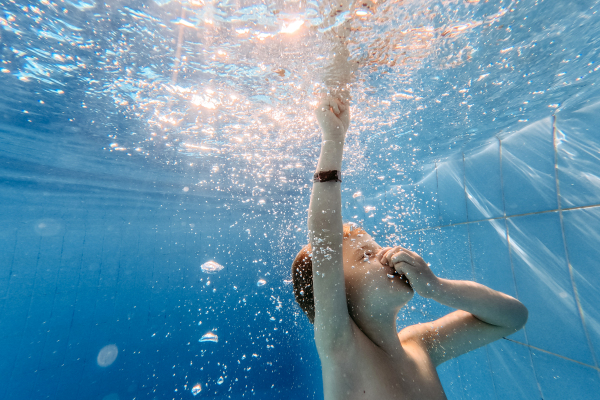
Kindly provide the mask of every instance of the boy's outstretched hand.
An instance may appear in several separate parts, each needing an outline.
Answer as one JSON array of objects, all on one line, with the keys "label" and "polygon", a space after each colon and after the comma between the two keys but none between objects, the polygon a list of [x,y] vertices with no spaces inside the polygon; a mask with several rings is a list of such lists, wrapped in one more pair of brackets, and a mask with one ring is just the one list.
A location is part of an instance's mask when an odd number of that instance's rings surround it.
[{"label": "boy's outstretched hand", "polygon": [[431,270],[428,264],[422,259],[420,255],[402,247],[398,246],[393,248],[387,247],[380,250],[376,256],[382,265],[392,266],[396,270],[398,274],[405,276],[414,290],[423,297],[431,297],[435,291],[439,280]]},{"label": "boy's outstretched hand", "polygon": [[315,112],[319,124],[323,133],[323,140],[329,140],[344,141],[346,132],[349,126],[350,120],[349,108],[348,105],[343,103],[340,99],[329,96],[322,99]]}]

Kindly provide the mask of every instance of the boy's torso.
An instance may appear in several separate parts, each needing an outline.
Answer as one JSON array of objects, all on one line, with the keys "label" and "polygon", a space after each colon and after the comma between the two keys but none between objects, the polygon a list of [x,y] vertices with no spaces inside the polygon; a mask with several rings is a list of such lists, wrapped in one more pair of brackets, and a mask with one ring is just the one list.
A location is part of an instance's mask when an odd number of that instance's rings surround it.
[{"label": "boy's torso", "polygon": [[401,343],[405,356],[400,360],[386,353],[364,336],[358,335],[357,339],[338,354],[321,357],[323,372],[324,400],[407,400],[411,399],[420,400],[447,400],[435,368],[429,356],[423,347],[413,342]]}]

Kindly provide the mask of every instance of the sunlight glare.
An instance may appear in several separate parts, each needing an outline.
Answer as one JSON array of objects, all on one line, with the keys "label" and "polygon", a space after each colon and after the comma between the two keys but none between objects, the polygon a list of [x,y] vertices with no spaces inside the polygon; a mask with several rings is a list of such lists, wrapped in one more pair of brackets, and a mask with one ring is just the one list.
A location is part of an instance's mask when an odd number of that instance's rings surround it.
[{"label": "sunlight glare", "polygon": [[288,24],[284,23],[282,28],[281,29],[281,33],[285,33],[290,34],[295,32],[304,24],[304,20],[297,20]]}]

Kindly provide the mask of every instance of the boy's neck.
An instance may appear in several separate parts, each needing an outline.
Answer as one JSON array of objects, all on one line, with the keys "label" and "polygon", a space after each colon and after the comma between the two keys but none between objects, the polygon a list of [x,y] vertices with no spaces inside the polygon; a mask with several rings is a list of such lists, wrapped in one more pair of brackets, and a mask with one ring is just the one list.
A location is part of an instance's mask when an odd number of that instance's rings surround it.
[{"label": "boy's neck", "polygon": [[402,347],[400,343],[396,329],[396,317],[399,310],[390,310],[386,312],[382,312],[382,310],[375,310],[364,309],[360,310],[354,310],[350,312],[352,318],[358,327],[372,342],[391,356],[396,357],[401,357],[405,355]]}]

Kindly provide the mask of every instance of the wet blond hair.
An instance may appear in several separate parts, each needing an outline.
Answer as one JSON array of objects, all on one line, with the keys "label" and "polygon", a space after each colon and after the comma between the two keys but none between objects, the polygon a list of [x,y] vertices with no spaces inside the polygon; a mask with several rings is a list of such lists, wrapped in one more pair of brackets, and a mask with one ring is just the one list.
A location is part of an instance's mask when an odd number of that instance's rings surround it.
[{"label": "wet blond hair", "polygon": [[[307,244],[299,251],[294,260],[292,266],[292,274],[293,288],[295,299],[308,318],[311,324],[314,324],[315,312],[313,284],[312,259],[311,257],[312,251],[311,245]],[[360,233],[366,233],[363,229],[352,223],[347,223],[343,225],[343,238],[345,239]]]}]

